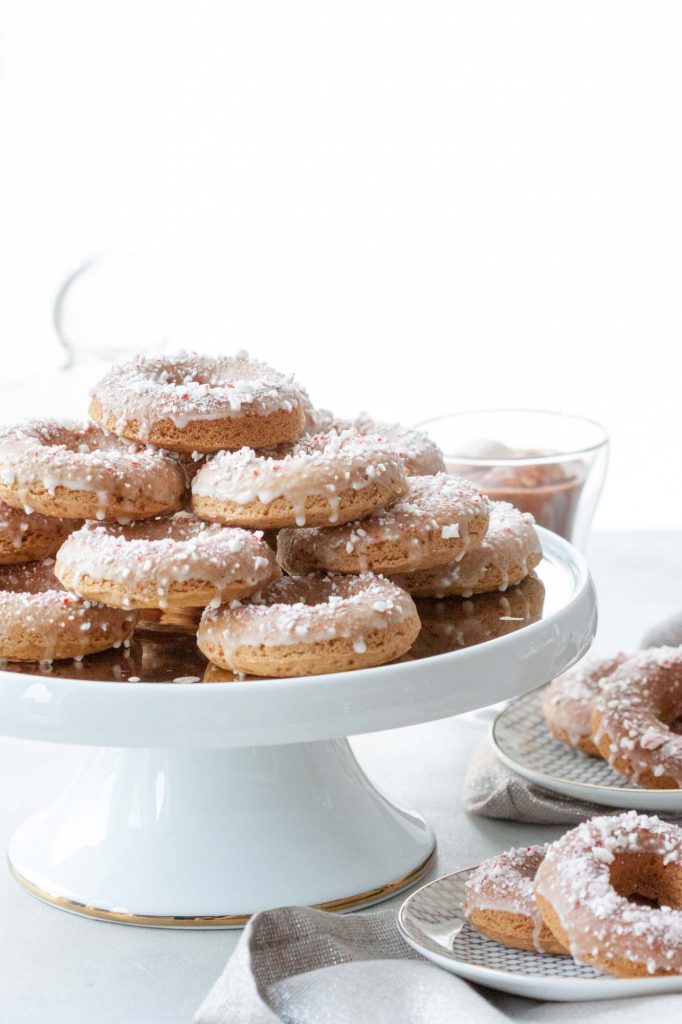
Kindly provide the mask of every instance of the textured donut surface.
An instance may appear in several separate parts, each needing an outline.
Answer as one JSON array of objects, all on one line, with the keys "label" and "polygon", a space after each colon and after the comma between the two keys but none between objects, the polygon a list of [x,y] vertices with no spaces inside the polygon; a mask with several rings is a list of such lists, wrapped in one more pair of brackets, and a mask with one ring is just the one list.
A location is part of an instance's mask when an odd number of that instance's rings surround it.
[{"label": "textured donut surface", "polygon": [[638,785],[649,788],[682,788],[682,736],[670,727],[682,716],[682,647],[659,647],[641,651],[631,656],[604,681],[596,700],[592,716],[592,733],[596,747],[614,769],[632,779]]},{"label": "textured donut surface", "polygon": [[244,446],[255,448],[296,440],[304,431],[305,413],[302,395],[292,379],[243,353],[228,357],[211,357],[190,353],[180,353],[175,356],[159,357],[140,357],[130,362],[113,367],[93,390],[90,414],[102,426],[120,436],[181,452],[212,452],[238,449]]},{"label": "textured donut surface", "polygon": [[387,510],[375,512],[363,520],[328,529],[307,528],[281,531],[278,536],[278,560],[287,571],[298,573],[315,570],[343,573],[370,571],[389,574],[442,564],[462,556],[482,541],[488,526],[490,502],[467,481],[444,474],[408,478],[408,494]]},{"label": "textured donut surface", "polygon": [[483,862],[470,876],[466,883],[462,911],[475,929],[488,937],[509,947],[546,953],[566,953],[566,949],[543,922],[535,897],[533,880],[550,844],[544,844],[508,850]]},{"label": "textured donut surface", "polygon": [[543,717],[551,733],[561,742],[591,756],[601,756],[592,738],[592,715],[597,697],[603,683],[628,657],[621,652],[611,657],[588,657],[573,668],[554,679],[544,692],[542,703]]},{"label": "textured donut surface", "polygon": [[343,523],[363,516],[394,501],[406,493],[407,487],[401,459],[370,435],[364,436],[349,430],[307,437],[293,444],[283,458],[247,449],[217,454],[197,473],[192,486],[194,511],[200,517],[233,525],[268,529],[308,525],[321,526]]},{"label": "textured donut surface", "polygon": [[460,559],[434,568],[398,575],[392,578],[402,587],[415,596],[432,597],[460,596],[467,597],[497,590],[502,591],[521,582],[542,560],[542,551],[532,515],[522,512],[507,502],[492,502],[488,530],[480,545],[469,551]]},{"label": "textured donut surface", "polygon": [[310,410],[309,421],[315,432],[333,430],[341,431],[351,429],[358,433],[378,437],[383,445],[389,448],[402,459],[407,476],[424,476],[444,472],[446,468],[442,452],[426,433],[415,429],[407,428],[397,423],[388,423],[375,420],[366,413],[359,414],[355,419],[338,418],[326,410]]},{"label": "textured donut surface", "polygon": [[420,628],[419,619],[412,598],[386,579],[369,574],[347,577],[313,574],[305,577],[283,577],[244,602],[204,611],[197,639],[200,648],[212,662],[233,672],[282,677],[337,672],[385,663],[399,657],[409,649]]},{"label": "textured donut surface", "polygon": [[69,537],[58,553],[55,573],[65,586],[77,593],[99,600],[114,607],[133,608],[168,608],[199,607],[243,596],[271,581],[278,573],[273,553],[261,537],[243,530],[208,524],[183,514],[167,519],[157,519],[125,526],[87,524]]},{"label": "textured donut surface", "polygon": [[54,559],[0,568],[0,657],[10,661],[49,661],[53,659],[78,658],[119,645],[130,638],[135,626],[136,616],[134,612],[112,609],[67,592],[54,574]]},{"label": "textured donut surface", "polygon": [[641,815],[632,811],[616,816],[596,817],[568,832],[549,848],[536,874],[535,895],[545,924],[578,962],[592,965],[609,974],[624,977],[677,974],[682,972],[682,861],[682,829],[652,816]]},{"label": "textured donut surface", "polygon": [[184,473],[178,463],[162,453],[123,443],[94,426],[77,423],[45,420],[0,429],[0,497],[13,507],[34,510],[45,515],[79,519],[140,519],[173,512],[181,507],[185,491]]},{"label": "textured donut surface", "polygon": [[79,527],[78,520],[69,520],[56,517],[48,517],[35,512],[27,513],[22,509],[13,508],[4,501],[0,501],[0,565],[9,565],[41,560],[53,556],[71,531]]}]

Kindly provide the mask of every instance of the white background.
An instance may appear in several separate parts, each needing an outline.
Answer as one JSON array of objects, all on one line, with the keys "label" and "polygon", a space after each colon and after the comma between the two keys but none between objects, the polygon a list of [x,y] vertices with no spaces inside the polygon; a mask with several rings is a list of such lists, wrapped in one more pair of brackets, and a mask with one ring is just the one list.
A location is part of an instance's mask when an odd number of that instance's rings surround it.
[{"label": "white background", "polygon": [[527,405],[586,413],[603,421],[613,434],[613,465],[597,524],[614,528],[676,528],[682,493],[680,466],[682,178],[682,5],[677,3],[522,0],[235,2],[199,0],[8,0],[2,22],[0,246],[0,340],[6,367],[5,379],[58,366],[59,354],[50,320],[53,294],[66,272],[93,250],[120,249],[138,253],[159,269],[171,338],[189,347],[245,348],[285,370],[294,369],[319,404],[413,422],[429,415],[478,406]]}]

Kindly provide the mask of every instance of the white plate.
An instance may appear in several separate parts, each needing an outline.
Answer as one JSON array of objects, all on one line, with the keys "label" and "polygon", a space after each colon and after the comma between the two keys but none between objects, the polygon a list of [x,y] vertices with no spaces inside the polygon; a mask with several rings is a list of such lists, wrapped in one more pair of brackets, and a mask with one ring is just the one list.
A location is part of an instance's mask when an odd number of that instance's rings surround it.
[{"label": "white plate", "polygon": [[413,948],[439,966],[468,980],[502,991],[541,1000],[562,1001],[596,1000],[677,991],[682,991],[682,976],[623,979],[612,978],[589,967],[578,964],[569,956],[554,956],[511,949],[484,937],[471,927],[461,911],[465,882],[476,868],[468,868],[435,880],[420,888],[404,902],[399,913],[398,923],[403,936]]},{"label": "white plate", "polygon": [[617,773],[601,758],[590,757],[556,740],[547,729],[541,708],[544,686],[514,700],[498,714],[491,727],[491,742],[499,759],[507,766],[528,780],[555,792],[580,800],[609,807],[669,813],[682,812],[682,790],[651,789],[633,786],[632,782]]}]

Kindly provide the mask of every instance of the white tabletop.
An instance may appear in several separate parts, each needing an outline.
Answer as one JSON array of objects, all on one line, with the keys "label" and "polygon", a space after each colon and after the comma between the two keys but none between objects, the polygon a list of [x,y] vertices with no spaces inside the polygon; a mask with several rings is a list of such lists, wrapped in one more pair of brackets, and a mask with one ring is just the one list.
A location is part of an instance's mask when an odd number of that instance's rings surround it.
[{"label": "white tabletop", "polygon": [[[37,902],[20,889],[5,871],[0,873],[0,1020],[5,1024],[91,1024],[186,1024],[226,962],[239,936],[234,932],[192,932],[131,928],[74,917]],[[360,737],[353,744],[366,770],[389,794],[424,814],[435,828],[439,851],[434,876],[472,864],[505,847],[555,838],[563,829],[529,826],[468,816],[460,809],[460,784],[469,755],[483,737],[484,723],[466,717]],[[644,630],[682,606],[682,535],[678,534],[597,534],[588,553],[599,595],[600,625],[595,648],[602,651],[637,645]],[[5,845],[14,826],[62,789],[83,759],[84,749],[0,739],[0,842]],[[519,998],[495,995],[490,998],[512,1019],[542,1020],[542,1006]],[[642,999],[618,1003],[618,1024],[643,1020]],[[600,1018],[613,1015],[607,1006],[600,1007]]]}]

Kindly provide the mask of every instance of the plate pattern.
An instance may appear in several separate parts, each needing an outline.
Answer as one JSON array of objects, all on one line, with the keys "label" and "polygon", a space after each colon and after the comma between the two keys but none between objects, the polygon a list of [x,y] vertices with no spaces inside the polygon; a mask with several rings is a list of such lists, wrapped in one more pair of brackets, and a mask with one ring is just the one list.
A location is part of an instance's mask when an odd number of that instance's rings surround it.
[{"label": "plate pattern", "polygon": [[401,929],[413,942],[435,953],[461,963],[523,977],[601,979],[607,977],[591,967],[578,964],[570,957],[528,952],[506,947],[481,935],[469,924],[462,911],[465,882],[476,868],[468,868],[436,880],[423,887],[406,900],[401,909],[399,920]]},{"label": "plate pattern", "polygon": [[591,757],[560,742],[553,737],[545,724],[541,709],[542,697],[546,687],[542,687],[512,701],[497,717],[492,726],[492,741],[508,760],[544,775],[576,784],[641,792],[625,778],[617,773],[601,758]]}]

